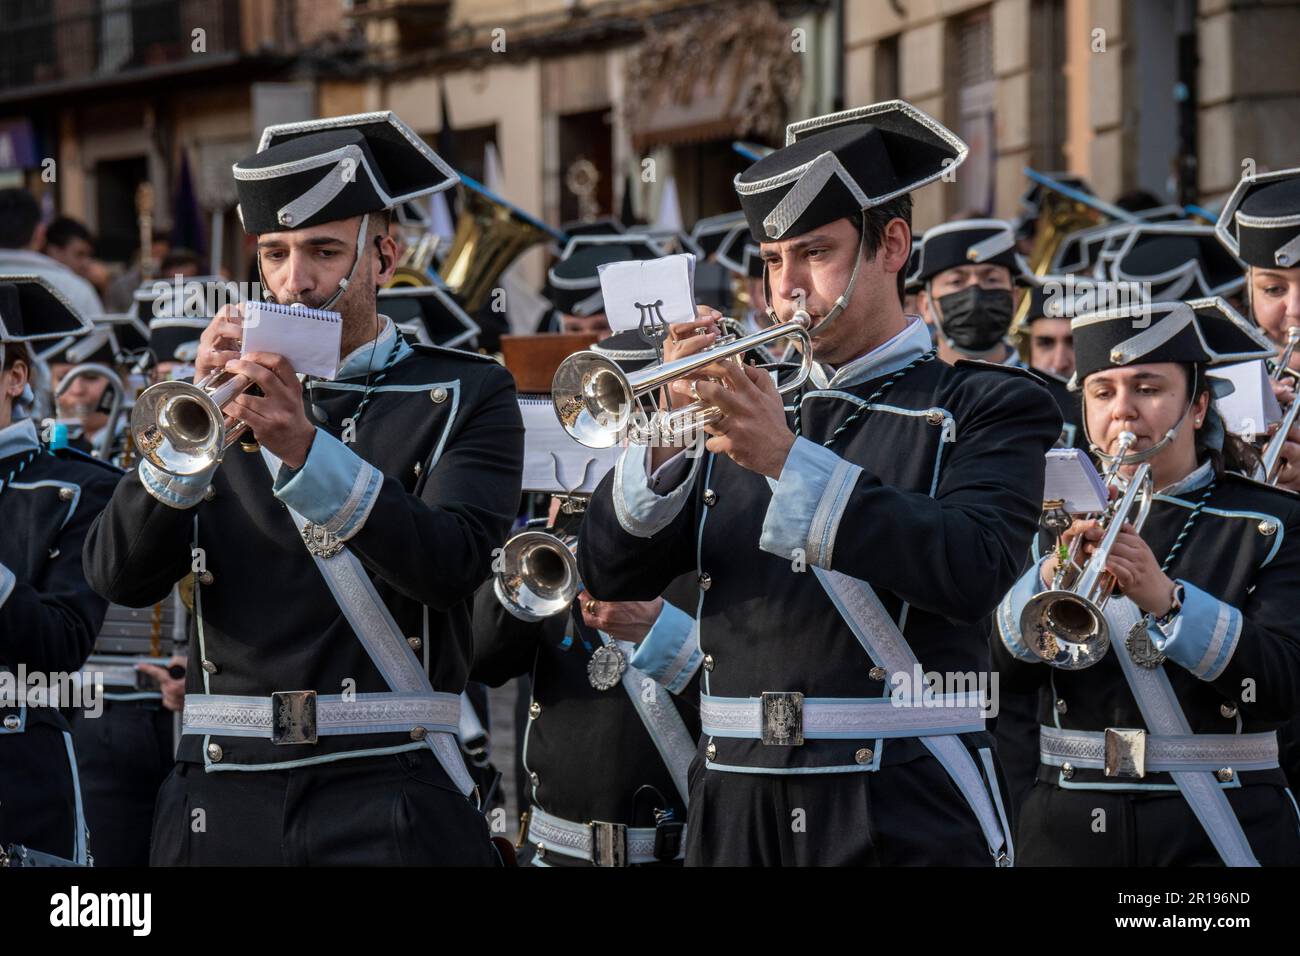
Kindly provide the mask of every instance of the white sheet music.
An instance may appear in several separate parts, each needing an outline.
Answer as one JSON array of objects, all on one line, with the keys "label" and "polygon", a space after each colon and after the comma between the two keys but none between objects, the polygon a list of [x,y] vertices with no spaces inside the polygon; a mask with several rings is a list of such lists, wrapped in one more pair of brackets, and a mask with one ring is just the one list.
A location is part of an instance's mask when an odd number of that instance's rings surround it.
[{"label": "white sheet music", "polygon": [[267,352],[281,355],[288,359],[295,372],[328,380],[336,378],[340,356],[342,321],[340,313],[313,309],[283,306],[273,303],[249,302],[244,304],[244,324],[242,353]]},{"label": "white sheet music", "polygon": [[1265,432],[1268,425],[1282,419],[1282,411],[1270,384],[1267,369],[1262,359],[1217,368],[1209,375],[1231,382],[1234,388],[1232,394],[1216,400],[1215,405],[1224,421],[1225,428],[1233,434],[1245,436],[1251,441]]},{"label": "white sheet music", "polygon": [[693,321],[695,317],[693,286],[695,256],[684,252],[651,260],[635,260],[607,263],[598,267],[606,316],[612,330],[618,332],[639,328],[643,314],[653,312],[655,318],[670,323]]},{"label": "white sheet music", "polygon": [[606,449],[591,449],[577,442],[566,433],[557,419],[551,399],[524,396],[518,399],[525,428],[525,448],[523,486],[524,491],[561,494],[575,492],[591,494],[608,471],[614,467],[623,448],[617,446]]},{"label": "white sheet music", "polygon": [[1047,453],[1044,490],[1044,500],[1064,499],[1064,510],[1072,514],[1096,513],[1104,510],[1108,498],[1105,484],[1088,456],[1080,449],[1052,449]]}]

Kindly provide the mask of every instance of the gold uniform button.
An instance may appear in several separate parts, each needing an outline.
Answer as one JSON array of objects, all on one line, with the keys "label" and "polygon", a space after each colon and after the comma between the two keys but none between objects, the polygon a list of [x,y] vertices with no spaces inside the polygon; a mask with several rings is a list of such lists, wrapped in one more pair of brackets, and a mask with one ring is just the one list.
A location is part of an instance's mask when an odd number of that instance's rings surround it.
[{"label": "gold uniform button", "polygon": [[198,582],[202,585],[211,585],[214,581],[214,575],[209,571],[204,569],[197,577]]},{"label": "gold uniform button", "polygon": [[530,719],[535,719],[540,715],[541,709],[540,705],[535,701],[530,704],[528,712]]},{"label": "gold uniform button", "polygon": [[1258,529],[1261,534],[1266,536],[1270,536],[1276,533],[1277,529],[1277,525],[1275,522],[1268,520],[1261,520],[1258,525]]},{"label": "gold uniform button", "polygon": [[715,759],[717,751],[715,744],[709,743],[705,749],[705,753],[706,759],[711,761]]},{"label": "gold uniform button", "polygon": [[1221,705],[1220,710],[1221,715],[1226,719],[1231,719],[1237,717],[1237,707],[1232,702],[1226,702]]},{"label": "gold uniform button", "polygon": [[417,725],[410,730],[410,738],[414,741],[421,741],[425,739],[427,735],[427,730],[425,727]]},{"label": "gold uniform button", "polygon": [[874,681],[880,681],[884,680],[886,676],[886,672],[884,668],[880,666],[873,666],[869,672],[869,678]]},{"label": "gold uniform button", "polygon": [[65,502],[71,501],[75,494],[73,488],[63,487],[59,489],[58,495],[60,499]]},{"label": "gold uniform button", "polygon": [[872,760],[874,755],[872,750],[868,748],[861,748],[856,751],[855,756],[856,762],[860,765],[864,765],[869,764]]},{"label": "gold uniform button", "polygon": [[220,762],[223,757],[223,751],[220,745],[216,743],[210,743],[207,747],[207,753],[208,757],[211,762]]},{"label": "gold uniform button", "polygon": [[706,671],[712,672],[714,668],[714,660],[712,656],[706,654],[703,660],[703,665]]}]

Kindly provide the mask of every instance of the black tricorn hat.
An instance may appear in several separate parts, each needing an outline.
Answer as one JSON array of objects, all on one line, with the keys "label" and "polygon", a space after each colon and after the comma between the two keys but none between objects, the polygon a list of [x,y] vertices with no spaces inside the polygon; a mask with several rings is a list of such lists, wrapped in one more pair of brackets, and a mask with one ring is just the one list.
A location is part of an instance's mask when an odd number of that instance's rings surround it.
[{"label": "black tricorn hat", "polygon": [[755,279],[763,277],[764,267],[759,244],[752,239],[747,225],[741,223],[734,226],[717,248],[716,261],[733,274]]},{"label": "black tricorn hat", "polygon": [[1104,369],[1159,362],[1198,363],[1211,367],[1270,357],[1275,348],[1259,329],[1251,325],[1221,297],[1207,297],[1183,302],[1137,303],[1117,309],[1100,311],[1071,320],[1077,369],[1070,385],[1077,387],[1091,374]]},{"label": "black tricorn hat", "polygon": [[590,220],[576,220],[561,224],[560,229],[567,237],[602,235],[606,236],[623,234],[628,231],[622,222],[611,216],[604,216]]},{"label": "black tricorn hat", "polygon": [[787,127],[786,145],[758,161],[736,177],[734,184],[754,238],[760,242],[789,238],[886,202],[936,180],[965,160],[969,150],[961,139],[926,114],[900,99],[797,122]]},{"label": "black tricorn hat", "polygon": [[1217,241],[1213,227],[1191,223],[1154,223],[1135,225],[1128,231],[1122,244],[1109,263],[1109,278],[1114,281],[1150,283],[1152,298],[1158,301],[1171,301],[1184,298],[1226,296],[1237,292],[1245,282],[1243,264]]},{"label": "black tricorn hat", "polygon": [[1013,223],[995,219],[956,220],[936,225],[922,234],[914,263],[909,260],[910,271],[906,280],[908,285],[918,288],[936,275],[948,269],[969,265],[988,264],[1006,266],[1015,277],[1023,270],[1023,263],[1016,251],[1016,238]]},{"label": "black tricorn hat", "polygon": [[1089,314],[1119,305],[1130,291],[1111,282],[1068,274],[1062,275],[1047,274],[1040,276],[1026,273],[1023,277],[1027,287],[1028,303],[1016,328],[1023,332],[1029,331],[1034,321],[1045,318],[1070,320],[1077,316]]},{"label": "black tricorn hat", "polygon": [[695,250],[703,259],[717,253],[719,247],[735,228],[746,224],[744,212],[735,211],[699,219],[691,228],[690,237]]},{"label": "black tricorn hat", "polygon": [[148,346],[156,362],[170,362],[174,361],[193,362],[197,355],[199,338],[210,322],[205,318],[180,315],[157,318],[150,322]]},{"label": "black tricorn hat", "polygon": [[242,225],[248,234],[298,229],[384,210],[454,185],[460,180],[455,171],[391,111],[381,111],[271,126],[264,129],[257,152],[233,166]]},{"label": "black tricorn hat", "polygon": [[598,267],[606,263],[620,261],[653,259],[664,255],[663,249],[645,234],[628,233],[615,236],[578,236],[569,241],[560,260],[548,271],[546,296],[560,313],[585,316],[603,312],[604,306]]},{"label": "black tricorn hat", "polygon": [[1292,268],[1300,265],[1300,167],[1260,174],[1240,180],[1226,202],[1215,226],[1216,236],[1226,249],[1249,265],[1264,268]]},{"label": "black tricorn hat", "polygon": [[452,348],[465,347],[480,334],[481,328],[447,289],[434,285],[422,286],[407,286],[379,289],[377,297],[377,310],[392,319],[399,329],[415,342]]},{"label": "black tricorn hat", "polygon": [[16,275],[0,277],[0,342],[39,341],[89,333],[92,328],[91,323],[77,312],[58,290],[44,279],[36,276]]}]

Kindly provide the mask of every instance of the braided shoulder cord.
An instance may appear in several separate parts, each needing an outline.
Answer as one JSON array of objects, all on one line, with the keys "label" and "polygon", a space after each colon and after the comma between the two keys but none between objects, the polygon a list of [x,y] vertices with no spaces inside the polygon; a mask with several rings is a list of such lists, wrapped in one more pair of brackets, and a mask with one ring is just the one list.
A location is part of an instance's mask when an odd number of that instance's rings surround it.
[{"label": "braided shoulder cord", "polygon": [[[830,447],[841,434],[855,424],[869,411],[869,407],[885,394],[892,386],[912,369],[935,358],[938,351],[931,349],[895,372],[847,418],[838,426],[830,437],[822,443],[824,447]],[[801,416],[802,394],[796,403],[794,415],[794,435],[801,436]]]}]

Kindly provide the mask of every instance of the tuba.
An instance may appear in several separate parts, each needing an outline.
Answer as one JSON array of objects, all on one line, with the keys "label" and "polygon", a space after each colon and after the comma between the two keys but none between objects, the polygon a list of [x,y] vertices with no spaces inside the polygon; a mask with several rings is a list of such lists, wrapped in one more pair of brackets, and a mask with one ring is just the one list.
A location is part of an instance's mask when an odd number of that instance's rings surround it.
[{"label": "tuba", "polygon": [[[1262,454],[1262,468],[1264,480],[1271,485],[1277,485],[1280,472],[1281,453],[1290,431],[1300,413],[1300,395],[1297,395],[1285,413],[1277,431],[1267,443]],[[1291,326],[1287,331],[1287,343],[1272,371],[1272,380],[1278,383],[1290,378],[1294,387],[1300,388],[1300,374],[1289,368],[1291,358],[1300,340],[1300,327]]]},{"label": "tuba", "polygon": [[552,398],[557,417],[565,431],[581,444],[594,448],[608,448],[618,442],[626,429],[635,442],[658,441],[672,445],[681,444],[688,436],[721,417],[721,410],[698,401],[665,414],[649,432],[639,427],[629,428],[638,399],[713,362],[735,358],[750,350],[791,335],[802,344],[799,373],[778,387],[782,395],[800,388],[812,370],[812,350],[806,313],[796,312],[794,319],[730,340],[695,354],[626,374],[615,361],[595,351],[581,351],[569,356],[558,366],[552,384]]},{"label": "tuba", "polygon": [[[1083,538],[1076,538],[1067,554],[1062,557],[1051,588],[1034,595],[1026,604],[1020,615],[1021,635],[1029,649],[1047,663],[1065,670],[1079,670],[1096,664],[1109,650],[1111,634],[1103,609],[1116,584],[1114,576],[1104,568],[1123,525],[1131,519],[1135,529],[1140,532],[1148,514],[1154,491],[1149,463],[1143,462],[1136,470],[1119,498],[1109,503],[1100,520],[1106,533],[1085,565],[1079,566],[1078,558]],[[1119,438],[1118,449],[1104,477],[1107,489],[1124,483],[1118,471],[1135,438],[1132,432],[1122,432]],[[1054,526],[1059,532],[1068,526],[1068,516],[1058,511],[1060,502],[1050,502],[1058,519]]]},{"label": "tuba", "polygon": [[577,537],[570,535],[559,535],[537,530],[524,530],[505,542],[501,558],[502,566],[494,578],[494,594],[510,614],[524,621],[535,622],[551,617],[566,610],[578,594],[580,587],[576,557]]},{"label": "tuba", "polygon": [[564,235],[528,215],[507,201],[495,195],[471,178],[462,175],[462,209],[451,246],[443,263],[439,275],[449,290],[457,295],[466,312],[473,314],[486,303],[498,279],[523,252],[541,242],[564,240]]}]

